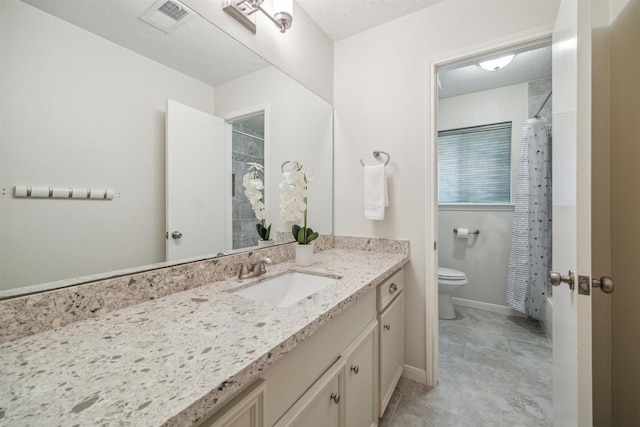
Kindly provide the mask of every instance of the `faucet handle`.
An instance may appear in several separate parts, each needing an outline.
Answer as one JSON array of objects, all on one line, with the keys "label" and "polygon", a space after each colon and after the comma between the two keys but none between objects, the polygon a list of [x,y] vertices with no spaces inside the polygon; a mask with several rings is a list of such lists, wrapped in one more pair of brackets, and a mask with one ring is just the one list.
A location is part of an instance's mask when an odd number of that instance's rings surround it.
[{"label": "faucet handle", "polygon": [[238,277],[241,278],[242,278],[248,274],[248,270],[246,265],[242,262],[241,262],[237,264],[239,266],[239,270]]},{"label": "faucet handle", "polygon": [[258,276],[266,273],[266,264],[272,264],[272,262],[269,258],[265,257],[264,257],[257,260],[250,269],[253,273],[254,276]]}]

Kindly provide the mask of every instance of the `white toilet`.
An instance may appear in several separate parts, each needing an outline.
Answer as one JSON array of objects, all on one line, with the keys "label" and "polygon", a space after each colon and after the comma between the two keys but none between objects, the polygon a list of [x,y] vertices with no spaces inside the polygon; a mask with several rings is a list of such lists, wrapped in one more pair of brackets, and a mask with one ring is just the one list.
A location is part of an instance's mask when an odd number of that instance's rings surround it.
[{"label": "white toilet", "polygon": [[439,319],[455,319],[456,317],[452,301],[452,294],[465,285],[468,284],[468,279],[465,273],[460,271],[443,267],[438,267],[438,295]]}]

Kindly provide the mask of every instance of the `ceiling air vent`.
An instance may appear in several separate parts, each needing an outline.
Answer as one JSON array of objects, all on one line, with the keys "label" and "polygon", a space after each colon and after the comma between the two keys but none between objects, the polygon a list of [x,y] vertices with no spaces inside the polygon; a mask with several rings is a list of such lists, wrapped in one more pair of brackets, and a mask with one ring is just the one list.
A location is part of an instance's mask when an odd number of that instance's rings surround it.
[{"label": "ceiling air vent", "polygon": [[167,33],[171,32],[188,20],[195,13],[177,0],[160,0],[152,5],[140,18],[140,19],[161,30]]}]

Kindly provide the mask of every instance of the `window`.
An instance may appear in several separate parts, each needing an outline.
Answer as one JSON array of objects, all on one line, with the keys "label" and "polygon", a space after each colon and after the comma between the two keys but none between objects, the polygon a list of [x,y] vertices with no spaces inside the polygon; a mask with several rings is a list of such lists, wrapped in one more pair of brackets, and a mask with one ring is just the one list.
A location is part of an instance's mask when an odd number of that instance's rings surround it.
[{"label": "window", "polygon": [[442,131],[438,132],[438,202],[442,204],[451,203],[495,204],[508,204],[511,200],[511,122],[501,123]]}]

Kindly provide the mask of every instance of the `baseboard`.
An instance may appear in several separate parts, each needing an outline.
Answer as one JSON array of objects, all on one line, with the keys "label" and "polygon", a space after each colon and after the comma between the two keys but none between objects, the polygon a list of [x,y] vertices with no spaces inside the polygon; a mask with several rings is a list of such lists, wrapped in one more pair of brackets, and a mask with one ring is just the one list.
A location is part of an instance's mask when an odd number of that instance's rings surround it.
[{"label": "baseboard", "polygon": [[474,308],[497,313],[506,315],[523,317],[527,317],[526,315],[506,306],[495,304],[482,302],[461,298],[456,297],[452,297],[452,300],[455,305],[457,305]]},{"label": "baseboard", "polygon": [[402,377],[422,384],[426,384],[427,380],[427,375],[425,370],[422,370],[405,364],[403,372]]}]

